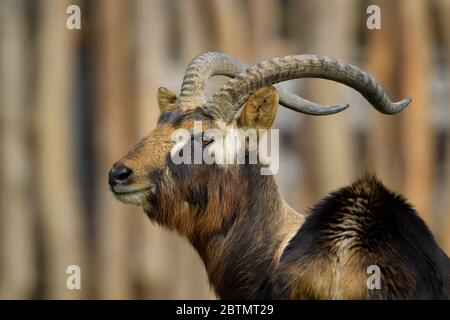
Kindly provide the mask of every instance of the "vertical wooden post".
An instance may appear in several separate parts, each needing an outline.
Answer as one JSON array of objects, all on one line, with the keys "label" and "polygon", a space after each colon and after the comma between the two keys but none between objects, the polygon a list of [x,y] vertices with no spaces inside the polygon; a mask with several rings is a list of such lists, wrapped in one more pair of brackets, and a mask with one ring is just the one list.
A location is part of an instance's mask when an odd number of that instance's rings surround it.
[{"label": "vertical wooden post", "polygon": [[[366,50],[366,70],[373,75],[383,87],[392,99],[400,96],[396,89],[395,85],[399,78],[399,67],[397,62],[400,58],[399,49],[399,31],[396,27],[398,23],[398,3],[386,0],[381,0],[371,3],[380,6],[382,16],[382,25],[380,30],[366,30],[368,44]],[[385,183],[394,190],[400,191],[402,186],[401,182],[402,174],[400,143],[400,116],[384,116],[377,112],[369,112],[369,124],[367,134],[367,148],[368,152],[367,159],[367,167],[371,170]]]},{"label": "vertical wooden post", "polygon": [[36,118],[38,147],[35,188],[38,193],[40,206],[40,216],[42,227],[45,271],[45,282],[48,298],[65,299],[84,297],[85,291],[81,290],[69,290],[66,286],[66,268],[70,265],[79,265],[82,273],[87,270],[85,263],[84,248],[85,231],[82,219],[82,211],[74,166],[75,152],[73,133],[77,128],[73,127],[71,120],[74,107],[74,85],[76,61],[75,57],[79,31],[66,29],[66,9],[74,1],[45,0],[40,3],[38,39],[36,87]]},{"label": "vertical wooden post", "polygon": [[95,206],[97,235],[96,252],[97,281],[98,297],[108,299],[133,298],[129,270],[131,266],[128,260],[128,253],[130,242],[128,231],[130,215],[138,210],[123,205],[114,199],[107,184],[107,175],[113,163],[121,158],[130,148],[133,144],[133,124],[134,106],[130,92],[131,79],[130,38],[129,29],[131,20],[128,3],[120,0],[100,0],[90,3],[93,17],[92,26],[93,37],[91,46],[95,64],[94,77],[95,100],[93,104],[94,108],[94,123],[96,154],[96,202]]},{"label": "vertical wooden post", "polygon": [[405,175],[404,182],[404,194],[412,203],[421,215],[432,228],[433,224],[431,200],[431,192],[434,161],[433,132],[430,124],[431,100],[429,90],[431,63],[429,23],[427,13],[427,2],[420,0],[412,0],[408,1],[402,0],[400,4],[400,24],[402,31],[401,44],[402,48],[401,65],[401,90],[402,96],[411,96],[413,100],[412,105],[401,113],[402,124],[402,137],[404,168]]},{"label": "vertical wooden post", "polygon": [[278,34],[280,30],[281,8],[279,1],[273,0],[250,0],[248,4],[249,6],[249,24],[250,34],[249,38],[250,42],[249,44],[254,61],[260,61],[269,59],[273,57],[291,53],[287,48],[286,43],[281,40]]},{"label": "vertical wooden post", "polygon": [[[447,137],[445,168],[445,174],[443,186],[442,195],[443,202],[440,209],[439,214],[440,221],[442,221],[440,230],[440,239],[444,250],[450,257],[450,182],[450,136]],[[436,2],[437,8],[439,15],[440,26],[442,31],[442,36],[445,53],[447,70],[450,70],[450,1],[441,0]],[[448,110],[448,116],[447,120],[448,130],[450,130],[450,111]],[[450,92],[447,91],[447,99],[450,99]]]},{"label": "vertical wooden post", "polygon": [[0,81],[0,174],[2,181],[0,195],[1,212],[0,217],[0,299],[19,299],[30,298],[36,282],[35,241],[35,213],[31,194],[32,190],[31,166],[32,157],[27,140],[31,133],[29,122],[30,109],[27,105],[27,94],[30,90],[28,79],[30,75],[29,69],[31,66],[28,62],[31,57],[26,28],[24,0],[6,0],[0,2],[0,68],[0,72],[4,81]]},{"label": "vertical wooden post", "polygon": [[181,61],[189,61],[199,54],[205,51],[210,51],[213,49],[208,46],[208,40],[207,35],[208,31],[204,22],[203,24],[205,14],[204,9],[199,0],[184,1],[178,0],[177,3],[180,19],[179,23],[180,29],[180,45]]},{"label": "vertical wooden post", "polygon": [[249,57],[250,49],[250,45],[248,29],[246,22],[244,11],[242,7],[243,3],[236,0],[223,1],[217,0],[213,0],[211,4],[213,13],[215,20],[217,33],[216,37],[217,41],[218,50],[244,60]]}]

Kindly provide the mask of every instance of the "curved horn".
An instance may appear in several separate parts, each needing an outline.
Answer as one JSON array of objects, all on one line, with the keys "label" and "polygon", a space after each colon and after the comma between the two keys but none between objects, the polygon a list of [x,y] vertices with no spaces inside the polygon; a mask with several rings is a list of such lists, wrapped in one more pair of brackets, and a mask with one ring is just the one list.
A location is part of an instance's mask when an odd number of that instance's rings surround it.
[{"label": "curved horn", "polygon": [[[222,75],[234,78],[236,76],[247,69],[249,66],[243,62],[237,59],[221,53],[215,52],[206,52],[193,59],[186,71],[182,84],[180,96],[177,100],[177,107],[192,108],[206,104],[206,98],[204,93],[206,85],[206,81],[211,77],[217,75]],[[348,104],[343,104],[327,106],[317,104],[302,98],[283,89],[277,88],[280,98],[280,104],[290,109],[300,112],[315,115],[327,115],[339,112],[347,108]]]},{"label": "curved horn", "polygon": [[205,111],[212,113],[226,120],[230,120],[240,108],[248,99],[252,92],[262,87],[271,85],[291,79],[302,78],[321,78],[335,81],[344,84],[353,88],[359,92],[380,112],[386,114],[394,114],[400,112],[411,102],[410,97],[395,103],[389,99],[382,88],[375,79],[366,72],[355,66],[329,57],[313,55],[294,55],[276,58],[258,64],[246,70],[227,82],[205,105]]}]

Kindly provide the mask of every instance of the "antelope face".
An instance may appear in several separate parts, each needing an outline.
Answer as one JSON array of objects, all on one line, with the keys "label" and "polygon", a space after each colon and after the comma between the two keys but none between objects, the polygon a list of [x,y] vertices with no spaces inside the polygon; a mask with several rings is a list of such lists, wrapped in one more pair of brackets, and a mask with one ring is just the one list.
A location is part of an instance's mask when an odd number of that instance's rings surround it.
[{"label": "antelope face", "polygon": [[[173,163],[171,156],[177,146],[177,141],[174,139],[176,131],[183,129],[187,132],[191,132],[195,121],[201,123],[203,128],[210,128],[215,126],[215,122],[203,114],[200,109],[184,111],[180,109],[170,111],[166,110],[161,114],[156,129],[146,136],[138,143],[121,159],[113,165],[109,173],[108,181],[112,192],[120,201],[131,204],[143,206],[147,211],[152,209],[154,202],[163,196],[170,196],[171,191],[174,187],[173,174],[173,170],[178,167]],[[179,164],[181,171],[184,164]],[[162,190],[164,186],[168,190]],[[191,143],[191,141],[186,141],[186,143]]]},{"label": "antelope face", "polygon": [[[274,87],[263,87],[253,94],[245,105],[239,117],[226,123],[220,118],[215,118],[199,107],[189,109],[177,108],[173,103],[176,97],[166,89],[160,89],[158,97],[161,112],[156,129],[146,136],[120,160],[113,165],[109,173],[109,182],[110,188],[116,198],[125,203],[142,206],[147,213],[151,214],[154,209],[162,205],[166,201],[180,201],[185,203],[186,207],[199,200],[192,200],[197,191],[203,185],[209,184],[216,177],[220,175],[236,175],[238,163],[228,164],[224,159],[237,154],[235,143],[228,134],[229,129],[269,128],[273,123],[278,105],[278,95]],[[193,150],[188,161],[178,162],[173,158],[180,156],[184,150]],[[203,158],[207,155],[215,158],[215,163],[206,163]],[[194,158],[195,150],[200,150],[201,157],[200,162],[196,162]]]}]

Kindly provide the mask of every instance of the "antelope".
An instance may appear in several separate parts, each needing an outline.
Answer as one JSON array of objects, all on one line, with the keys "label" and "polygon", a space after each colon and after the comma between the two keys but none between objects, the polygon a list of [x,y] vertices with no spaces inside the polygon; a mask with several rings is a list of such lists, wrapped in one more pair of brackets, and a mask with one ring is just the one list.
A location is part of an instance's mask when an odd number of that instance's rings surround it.
[{"label": "antelope", "polygon": [[[211,286],[220,299],[448,299],[450,284],[450,260],[437,244],[425,223],[405,198],[390,191],[376,177],[367,174],[351,185],[341,188],[321,200],[307,213],[299,213],[289,206],[280,194],[273,175],[260,175],[262,163],[228,164],[174,164],[170,156],[174,143],[171,136],[179,127],[191,131],[195,121],[200,121],[204,129],[213,128],[222,132],[230,128],[242,128],[267,129],[272,127],[279,105],[310,115],[327,115],[346,110],[348,104],[320,105],[274,86],[283,81],[300,78],[323,78],[344,84],[358,91],[382,114],[397,114],[412,101],[408,98],[394,103],[387,96],[382,88],[372,76],[355,66],[330,57],[303,54],[274,58],[251,67],[237,59],[220,53],[208,52],[200,55],[191,62],[186,71],[179,96],[164,88],[158,89],[158,102],[161,113],[155,130],[145,137],[120,160],[113,165],[108,177],[110,189],[116,198],[125,203],[141,206],[151,220],[164,227],[177,232],[191,243],[203,261]],[[207,98],[204,92],[207,80],[214,75],[223,75],[230,78],[212,97]],[[380,271],[380,288],[369,288],[367,271],[370,266],[377,266]],[[216,141],[203,134],[200,138],[202,149],[211,148]],[[193,139],[185,144],[195,143]]]}]

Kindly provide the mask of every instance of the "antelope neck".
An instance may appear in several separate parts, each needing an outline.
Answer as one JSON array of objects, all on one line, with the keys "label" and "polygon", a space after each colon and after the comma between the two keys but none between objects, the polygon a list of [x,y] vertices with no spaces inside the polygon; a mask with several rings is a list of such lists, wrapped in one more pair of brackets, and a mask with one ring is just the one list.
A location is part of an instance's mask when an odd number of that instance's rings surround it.
[{"label": "antelope neck", "polygon": [[189,239],[203,260],[211,283],[219,297],[225,299],[264,298],[270,296],[271,288],[271,279],[276,270],[283,250],[302,224],[304,217],[289,206],[280,195],[273,176],[250,175],[251,179],[244,182],[234,188],[226,188],[233,194],[226,194],[230,202],[221,206],[214,206],[214,210],[220,207],[219,212],[206,209],[199,216],[212,215],[216,217],[228,217],[223,219],[219,228],[206,233],[204,231],[199,238],[197,232]]}]

